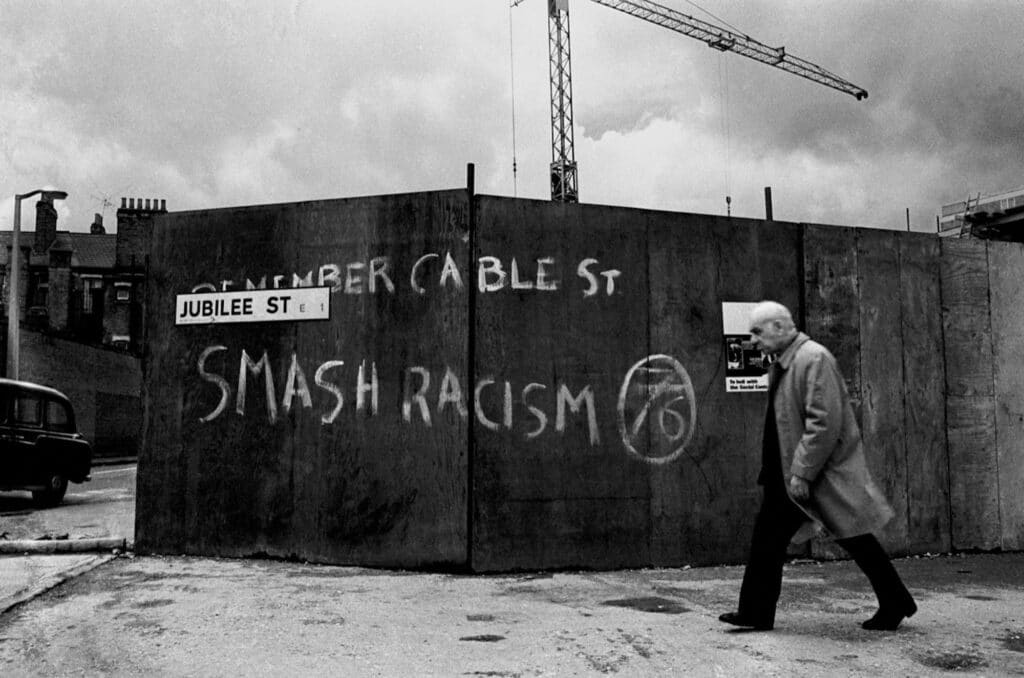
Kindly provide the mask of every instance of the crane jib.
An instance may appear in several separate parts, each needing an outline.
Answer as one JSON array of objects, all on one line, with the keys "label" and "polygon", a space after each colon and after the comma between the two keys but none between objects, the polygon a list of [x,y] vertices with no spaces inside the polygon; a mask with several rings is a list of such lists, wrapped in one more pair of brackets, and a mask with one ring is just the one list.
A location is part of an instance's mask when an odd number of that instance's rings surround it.
[{"label": "crane jib", "polygon": [[[704,42],[717,51],[734,53],[853,96],[858,100],[868,97],[867,91],[809,61],[787,54],[784,47],[771,47],[744,34],[690,16],[648,0],[590,0],[600,4]],[[577,170],[573,149],[571,69],[570,65],[568,0],[548,0],[552,140],[551,189],[552,201],[573,202],[578,201]],[[519,4],[524,0],[512,0],[511,7]]]},{"label": "crane jib", "polygon": [[591,0],[591,1],[697,39],[720,51],[730,51],[851,95],[859,100],[867,97],[867,91],[806,60],[794,58],[785,53],[785,47],[773,48],[745,35],[690,16],[678,11],[647,0]]}]

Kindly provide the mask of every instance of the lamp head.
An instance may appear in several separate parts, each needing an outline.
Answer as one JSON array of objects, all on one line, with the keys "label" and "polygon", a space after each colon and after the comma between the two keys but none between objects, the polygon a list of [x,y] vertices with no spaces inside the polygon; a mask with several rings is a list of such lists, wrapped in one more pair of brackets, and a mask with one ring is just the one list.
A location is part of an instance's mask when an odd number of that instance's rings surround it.
[{"label": "lamp head", "polygon": [[68,193],[64,191],[54,190],[45,190],[41,192],[41,199],[46,201],[63,200],[68,197]]}]

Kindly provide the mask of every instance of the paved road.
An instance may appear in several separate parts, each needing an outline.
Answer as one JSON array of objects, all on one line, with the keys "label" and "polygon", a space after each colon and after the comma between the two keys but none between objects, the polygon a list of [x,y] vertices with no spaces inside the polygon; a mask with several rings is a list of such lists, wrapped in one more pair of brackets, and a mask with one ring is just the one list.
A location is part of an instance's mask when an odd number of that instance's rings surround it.
[{"label": "paved road", "polygon": [[921,610],[896,632],[864,632],[858,623],[874,612],[875,600],[863,576],[850,561],[788,565],[775,632],[743,634],[716,621],[717,614],[735,606],[742,567],[676,568],[607,572],[524,573],[484,576],[396,572],[256,560],[240,561],[194,558],[120,557],[99,566],[0,616],[0,675],[21,677],[86,676],[287,676],[404,677],[408,676],[599,677],[693,676],[698,678],[851,676],[855,677],[1024,676],[1024,553],[906,559],[895,563],[918,601]]},{"label": "paved road", "polygon": [[33,506],[30,492],[0,492],[0,537],[10,540],[50,538],[68,535],[69,539],[112,537],[133,540],[134,534],[136,468],[135,463],[115,466],[94,467],[91,481],[81,484],[71,484],[62,505],[49,509],[39,509]]},{"label": "paved road", "polygon": [[[950,556],[901,560],[896,563],[919,603],[921,611],[894,634],[861,631],[858,623],[874,611],[874,599],[860,572],[849,562],[788,565],[776,631],[765,634],[738,632],[715,621],[717,614],[734,606],[742,573],[741,567],[562,573],[527,573],[478,577],[317,566],[280,562],[81,554],[57,556],[0,556],[0,591],[9,582],[9,602],[0,618],[0,676],[282,676],[305,675],[388,676],[809,676],[930,676],[954,674],[1024,677],[1024,554]],[[96,469],[92,483],[73,486],[63,506],[35,511],[28,493],[0,493],[0,529],[9,539],[68,534],[70,538],[133,536],[135,467],[129,465]],[[18,594],[30,589],[46,592],[36,597]]]}]

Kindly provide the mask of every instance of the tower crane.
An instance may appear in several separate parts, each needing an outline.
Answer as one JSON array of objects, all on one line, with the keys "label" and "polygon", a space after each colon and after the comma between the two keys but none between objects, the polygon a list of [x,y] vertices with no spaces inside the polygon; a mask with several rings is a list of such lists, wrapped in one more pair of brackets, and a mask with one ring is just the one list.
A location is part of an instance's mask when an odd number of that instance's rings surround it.
[{"label": "tower crane", "polygon": [[[705,42],[708,46],[723,52],[732,52],[854,96],[858,100],[868,97],[867,91],[813,63],[786,53],[784,47],[771,47],[747,36],[695,18],[648,0],[591,0],[591,1]],[[551,137],[552,159],[550,168],[552,201],[578,202],[577,166],[574,153],[572,90],[570,59],[569,0],[547,0],[548,6]],[[526,0],[512,0],[513,8]]]}]

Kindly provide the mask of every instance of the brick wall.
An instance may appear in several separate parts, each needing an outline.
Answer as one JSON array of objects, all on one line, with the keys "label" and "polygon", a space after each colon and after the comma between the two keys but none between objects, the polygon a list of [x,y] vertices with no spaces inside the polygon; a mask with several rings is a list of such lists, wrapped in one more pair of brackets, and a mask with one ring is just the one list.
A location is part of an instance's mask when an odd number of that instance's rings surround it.
[{"label": "brick wall", "polygon": [[[137,454],[141,416],[141,361],[136,357],[117,351],[93,347],[22,329],[20,378],[59,389],[71,399],[75,412],[79,431],[94,444],[96,457],[133,456]],[[6,355],[6,336],[2,346]]]},{"label": "brick wall", "polygon": [[71,251],[51,251],[51,265],[48,272],[48,283],[47,308],[50,327],[57,330],[66,330],[68,325],[69,309],[69,299],[72,289],[72,282],[70,268]]}]

